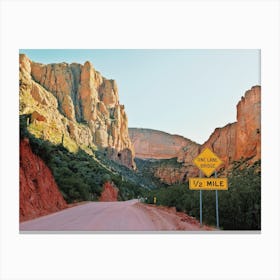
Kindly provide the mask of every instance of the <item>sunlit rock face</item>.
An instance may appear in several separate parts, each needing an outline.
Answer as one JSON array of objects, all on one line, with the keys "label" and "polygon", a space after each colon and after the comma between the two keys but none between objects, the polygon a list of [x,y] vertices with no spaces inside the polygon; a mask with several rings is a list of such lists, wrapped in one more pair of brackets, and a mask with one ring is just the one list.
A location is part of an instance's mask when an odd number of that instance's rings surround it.
[{"label": "sunlit rock face", "polygon": [[255,86],[248,90],[237,104],[237,122],[229,124],[224,127],[215,129],[215,130],[206,142],[202,145],[202,149],[206,147],[210,148],[223,160],[224,164],[223,166],[227,168],[233,161],[237,161],[241,159],[247,160],[250,163],[257,161],[261,158],[261,86]]},{"label": "sunlit rock face", "polygon": [[129,128],[129,135],[135,150],[135,156],[139,158],[145,159],[168,159],[176,157],[181,157],[184,150],[190,149],[199,145],[192,141],[183,137],[178,135],[174,135],[164,132],[156,130],[139,128]]},{"label": "sunlit rock face", "polygon": [[236,149],[235,158],[238,159],[242,157],[245,158],[250,158],[254,161],[261,159],[261,86],[255,86],[246,92],[245,95],[237,105],[237,123],[236,132]]},{"label": "sunlit rock face", "polygon": [[36,111],[41,117],[34,120],[33,118],[29,130],[36,136],[57,144],[61,142],[70,150],[75,150],[79,147],[88,152],[92,149],[109,150],[108,156],[126,166],[133,169],[135,168],[134,157],[134,151],[128,133],[128,120],[124,106],[119,103],[119,98],[117,85],[115,81],[106,79],[96,70],[90,62],[86,62],[82,65],[77,63],[67,64],[69,63],[44,64],[33,62],[26,55],[20,54],[20,114],[32,114]]}]

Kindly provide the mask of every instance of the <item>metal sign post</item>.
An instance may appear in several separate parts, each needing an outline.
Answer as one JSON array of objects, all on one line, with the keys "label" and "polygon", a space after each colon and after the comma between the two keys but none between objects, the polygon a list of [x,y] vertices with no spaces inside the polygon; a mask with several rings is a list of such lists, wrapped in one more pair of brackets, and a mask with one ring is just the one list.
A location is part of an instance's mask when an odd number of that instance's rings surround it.
[{"label": "metal sign post", "polygon": [[[202,190],[200,190],[200,225],[202,228]],[[201,170],[200,173],[199,177],[201,178]]]},{"label": "metal sign post", "polygon": [[[218,190],[215,190],[216,194],[216,226],[219,230],[219,215],[218,200]],[[217,171],[215,171],[215,178],[217,178]]]}]

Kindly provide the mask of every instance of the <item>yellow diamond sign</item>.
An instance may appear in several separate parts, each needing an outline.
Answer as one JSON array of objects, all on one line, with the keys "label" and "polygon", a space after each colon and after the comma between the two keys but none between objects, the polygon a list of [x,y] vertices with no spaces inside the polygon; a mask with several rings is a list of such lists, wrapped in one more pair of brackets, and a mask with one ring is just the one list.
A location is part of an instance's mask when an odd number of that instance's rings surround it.
[{"label": "yellow diamond sign", "polygon": [[208,148],[206,148],[193,160],[194,164],[208,177],[223,163],[221,159],[214,153]]}]

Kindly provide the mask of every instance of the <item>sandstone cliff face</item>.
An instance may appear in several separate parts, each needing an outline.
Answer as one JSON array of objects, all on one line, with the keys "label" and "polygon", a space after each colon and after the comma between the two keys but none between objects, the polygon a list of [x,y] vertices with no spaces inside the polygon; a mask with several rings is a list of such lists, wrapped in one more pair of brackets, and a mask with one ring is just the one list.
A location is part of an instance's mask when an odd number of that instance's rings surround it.
[{"label": "sandstone cliff face", "polygon": [[255,86],[246,92],[245,95],[237,105],[237,116],[236,139],[236,146],[235,159],[244,158],[250,158],[254,161],[261,159],[261,86]]},{"label": "sandstone cliff face", "polygon": [[51,172],[45,164],[39,157],[32,153],[28,139],[25,139],[20,142],[20,222],[61,210],[67,207],[66,203],[58,189],[58,188]]},{"label": "sandstone cliff face", "polygon": [[224,165],[220,166],[228,166],[229,162],[236,160],[235,156],[236,150],[236,133],[237,133],[236,129],[237,125],[236,123],[231,123],[233,124],[229,124],[224,127],[220,128],[216,128],[209,138],[201,147],[200,152],[207,147],[209,148],[223,161]]},{"label": "sandstone cliff face", "polygon": [[181,157],[184,151],[194,148],[192,147],[200,146],[190,140],[178,135],[173,135],[160,131],[150,129],[134,128],[129,128],[129,135],[135,150],[135,156],[139,158],[146,159],[150,158],[153,159],[168,159],[176,157]]},{"label": "sandstone cliff face", "polygon": [[229,124],[221,128],[216,128],[207,141],[203,145],[199,145],[189,140],[182,137],[169,135],[165,138],[166,133],[142,129],[129,129],[132,141],[135,146],[136,157],[147,159],[149,158],[162,159],[176,157],[181,166],[165,166],[156,168],[153,175],[162,181],[168,184],[178,183],[187,181],[189,177],[194,177],[198,176],[199,172],[198,168],[193,165],[193,160],[204,148],[208,147],[221,158],[224,164],[219,167],[229,169],[232,162],[244,159],[250,164],[261,158],[261,86],[255,86],[248,90],[237,105],[237,121]]},{"label": "sandstone cliff face", "polygon": [[105,184],[104,182],[103,189],[101,195],[99,199],[99,201],[104,202],[117,201],[118,199],[118,193],[119,189],[111,182],[106,182]]},{"label": "sandstone cliff face", "polygon": [[247,160],[252,163],[260,159],[261,157],[261,86],[255,86],[246,92],[237,105],[237,122],[228,125],[222,128],[217,128],[207,141],[202,145],[202,149],[209,147],[222,159],[224,163],[223,167],[227,168],[233,161],[237,161],[241,159]]},{"label": "sandstone cliff face", "polygon": [[180,163],[180,167],[175,167],[169,164],[155,168],[154,176],[158,178],[163,182],[170,184],[185,182],[190,177],[196,175],[197,170],[192,163],[192,159],[199,154],[200,145],[190,140],[178,135],[173,135],[160,131],[149,129],[145,129],[129,128],[129,134],[135,150],[135,156],[142,159],[166,159],[177,158],[177,162]]},{"label": "sandstone cliff face", "polygon": [[32,118],[28,129],[37,137],[56,143],[61,143],[71,151],[75,151],[79,147],[88,152],[92,149],[104,149],[111,158],[131,168],[135,168],[134,157],[134,151],[128,133],[128,121],[124,106],[119,103],[118,89],[115,81],[106,79],[96,70],[90,62],[85,62],[83,65],[75,63],[69,64],[65,63],[51,64],[46,65],[33,62],[23,53],[20,57],[20,114],[34,114],[35,111],[41,118]]}]

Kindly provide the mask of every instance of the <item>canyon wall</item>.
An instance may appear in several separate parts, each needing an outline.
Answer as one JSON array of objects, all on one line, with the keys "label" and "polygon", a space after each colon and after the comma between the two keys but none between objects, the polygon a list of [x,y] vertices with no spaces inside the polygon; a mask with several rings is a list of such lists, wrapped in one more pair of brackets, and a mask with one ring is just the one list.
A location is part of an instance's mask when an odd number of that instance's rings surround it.
[{"label": "canyon wall", "polygon": [[201,150],[207,147],[211,148],[223,161],[224,163],[223,167],[227,168],[233,161],[237,161],[242,159],[252,163],[260,159],[261,159],[261,86],[255,86],[248,90],[238,103],[236,107],[237,109],[237,122],[229,124],[222,128],[218,128],[214,131],[206,142],[202,145]]},{"label": "canyon wall", "polygon": [[231,169],[231,165],[234,161],[245,160],[249,165],[261,159],[261,86],[255,86],[248,90],[237,104],[237,121],[220,128],[216,128],[205,143],[202,146],[180,136],[172,135],[163,132],[146,129],[129,129],[129,133],[135,148],[136,157],[144,159],[164,159],[176,157],[177,161],[176,165],[167,164],[157,167],[154,171],[154,176],[158,178],[163,182],[170,184],[185,182],[191,177],[198,176],[199,172],[198,168],[194,166],[193,161],[196,156],[204,149],[208,147],[222,159],[223,163],[218,169]]},{"label": "canyon wall", "polygon": [[67,205],[60,192],[57,186],[53,176],[49,168],[45,164],[42,159],[33,153],[30,147],[28,139],[24,139],[20,141],[20,222],[31,219],[67,208]]},{"label": "canyon wall", "polygon": [[115,81],[106,79],[96,70],[90,62],[85,62],[83,65],[76,63],[69,64],[65,63],[49,64],[45,65],[31,61],[26,55],[22,54],[19,56],[20,62],[20,114],[30,114],[31,116],[28,126],[28,130],[38,138],[44,139],[56,144],[62,144],[71,151],[75,151],[80,147],[90,154],[92,149],[97,149],[102,150],[112,159],[121,163],[132,169],[135,168],[133,147],[130,140],[128,132],[128,120],[124,106],[119,103],[119,98],[117,85]]},{"label": "canyon wall", "polygon": [[163,182],[168,184],[172,184],[186,181],[190,177],[196,175],[196,168],[192,165],[191,161],[194,156],[198,155],[200,145],[188,139],[178,135],[174,135],[164,132],[150,129],[136,128],[129,128],[129,134],[135,150],[135,155],[137,158],[149,160],[150,159],[169,159],[176,158],[177,162],[175,167],[172,161],[165,161],[163,165],[159,164],[159,166],[154,169],[154,176],[158,178]]},{"label": "canyon wall", "polygon": [[261,86],[255,86],[246,92],[245,95],[237,105],[237,109],[236,146],[235,159],[244,158],[246,159],[249,158],[253,161],[258,161],[261,157]]},{"label": "canyon wall", "polygon": [[135,150],[135,156],[139,158],[146,159],[168,159],[176,157],[179,157],[183,150],[198,146],[199,145],[190,140],[178,135],[172,135],[165,132],[155,130],[151,129],[135,128],[129,128],[129,135]]}]

